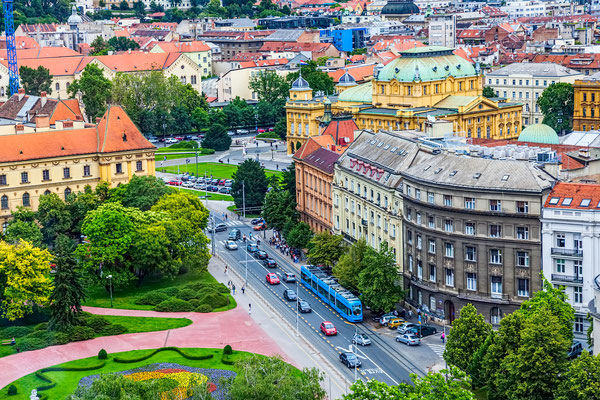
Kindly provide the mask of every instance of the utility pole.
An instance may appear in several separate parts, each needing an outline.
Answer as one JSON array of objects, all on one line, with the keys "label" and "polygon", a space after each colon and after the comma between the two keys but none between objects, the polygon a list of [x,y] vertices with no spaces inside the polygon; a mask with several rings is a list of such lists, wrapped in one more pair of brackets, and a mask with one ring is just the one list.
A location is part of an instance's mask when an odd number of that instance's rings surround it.
[{"label": "utility pole", "polygon": [[211,234],[212,250],[212,254],[214,257],[215,253],[215,240],[216,222],[214,217],[215,216],[211,217],[212,221],[212,230]]},{"label": "utility pole", "polygon": [[111,305],[111,309],[113,306],[113,301],[112,284],[112,275],[108,275],[109,283],[110,297]]},{"label": "utility pole", "polygon": [[299,298],[298,283],[298,279],[296,279],[296,298],[297,296],[296,303],[296,334],[297,338],[299,335],[299,330],[298,326],[299,322],[299,309],[298,311],[299,303]]},{"label": "utility pole", "polygon": [[243,181],[242,180],[243,197],[243,217],[246,218],[246,214],[245,199],[245,182]]},{"label": "utility pole", "polygon": [[248,288],[248,252],[246,248],[245,250],[245,286],[247,290]]}]

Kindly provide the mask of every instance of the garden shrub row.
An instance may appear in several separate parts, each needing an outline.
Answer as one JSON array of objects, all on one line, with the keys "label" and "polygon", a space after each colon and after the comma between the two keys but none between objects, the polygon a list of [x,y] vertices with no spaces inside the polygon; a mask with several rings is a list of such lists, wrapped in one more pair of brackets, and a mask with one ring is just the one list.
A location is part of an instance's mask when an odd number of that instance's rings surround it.
[{"label": "garden shrub row", "polygon": [[190,360],[207,360],[213,358],[213,354],[202,355],[196,356],[192,355],[177,347],[162,347],[155,350],[145,355],[138,357],[134,358],[130,358],[114,357],[114,361],[118,363],[132,363],[144,361],[150,358],[160,352],[165,351],[174,351],[178,353],[183,357]]},{"label": "garden shrub row", "polygon": [[149,305],[154,306],[154,311],[167,312],[188,312],[193,311],[205,313],[229,305],[229,288],[221,283],[213,283],[195,282],[187,285],[181,288],[176,287],[172,287],[151,291],[138,298],[135,303],[141,305]]}]

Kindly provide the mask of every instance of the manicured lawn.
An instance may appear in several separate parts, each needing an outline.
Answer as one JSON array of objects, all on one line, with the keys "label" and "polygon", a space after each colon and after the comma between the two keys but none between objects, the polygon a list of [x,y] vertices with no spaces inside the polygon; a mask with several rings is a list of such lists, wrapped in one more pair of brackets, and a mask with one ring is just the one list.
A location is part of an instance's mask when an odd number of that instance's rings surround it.
[{"label": "manicured lawn", "polygon": [[[167,157],[167,160],[173,159],[190,158],[190,160],[195,160],[195,151],[187,149],[176,149],[166,147],[168,148],[160,148],[155,155],[155,161],[163,161],[165,156]],[[201,150],[198,151],[198,157],[206,156],[211,154],[207,153],[202,153]],[[187,153],[185,154],[168,154],[170,153]]]},{"label": "manicured lawn", "polygon": [[[258,218],[262,216],[259,214],[253,214],[247,211],[246,214],[246,218]],[[241,213],[243,211],[241,210],[237,210],[237,208],[235,204],[228,206],[227,208],[229,211],[236,212],[236,210]]]},{"label": "manicured lawn", "polygon": [[[85,371],[49,371],[44,374],[57,383],[56,387],[38,393],[47,395],[49,399],[63,399],[73,392],[82,378],[91,375],[102,374],[120,371],[125,371],[155,363],[175,363],[191,367],[211,369],[219,369],[237,371],[234,365],[226,365],[221,362],[223,349],[188,348],[183,350],[190,355],[195,356],[212,354],[214,356],[207,360],[192,360],[185,358],[177,352],[169,350],[160,352],[146,360],[132,363],[118,363],[113,361],[115,355],[124,358],[133,359],[152,352],[154,350],[141,350],[110,354],[105,364],[102,368]],[[12,383],[18,388],[18,395],[7,397],[7,386],[0,391],[0,398],[9,398],[17,400],[27,400],[32,389],[47,384],[32,373]],[[54,367],[90,367],[100,363],[96,356],[60,364]],[[234,361],[251,356],[251,353],[235,351],[230,359]]]},{"label": "manicured lawn", "polygon": [[[234,172],[237,170],[238,166],[236,165],[220,163],[210,163],[198,163],[198,172],[199,176],[213,176],[214,178],[227,179],[231,179]],[[179,168],[179,173],[187,172],[196,174],[196,163],[191,163],[186,165],[164,167],[162,168],[157,168],[157,171],[171,173],[178,173],[178,166]],[[269,170],[265,170],[267,177],[273,175],[280,176],[282,171]]]},{"label": "manicured lawn", "polygon": [[181,328],[192,324],[192,321],[186,318],[171,318],[149,317],[138,317],[116,316],[105,315],[104,318],[114,324],[119,324],[124,326],[128,329],[126,333],[133,333],[148,332],[166,330]]},{"label": "manicured lawn", "polygon": [[[185,188],[181,188],[181,191],[183,191],[199,196],[203,196],[207,195],[208,196],[208,200],[214,200],[233,201],[233,197],[230,195],[212,192],[206,192],[202,190],[198,190]],[[204,200],[204,197],[201,197],[202,200]]]},{"label": "manicured lawn", "polygon": [[[173,280],[161,278],[148,279],[143,282],[141,287],[137,287],[135,282],[125,287],[116,287],[113,292],[113,308],[145,310],[151,310],[155,307],[151,305],[141,305],[135,304],[136,299],[149,292],[158,289],[170,287],[182,286],[195,282],[216,283],[215,278],[208,272],[191,272],[178,276]],[[104,287],[93,287],[88,292],[88,297],[84,305],[87,306],[110,308],[110,296]],[[235,308],[236,304],[235,300],[232,295],[228,295],[230,301],[228,306],[222,307],[212,311],[223,311]]]}]

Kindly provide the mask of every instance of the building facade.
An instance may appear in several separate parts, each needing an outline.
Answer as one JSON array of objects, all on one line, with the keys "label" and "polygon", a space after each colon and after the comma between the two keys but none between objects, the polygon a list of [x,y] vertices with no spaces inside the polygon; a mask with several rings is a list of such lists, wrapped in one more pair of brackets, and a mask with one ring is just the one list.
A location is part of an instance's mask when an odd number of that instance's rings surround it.
[{"label": "building facade", "polygon": [[542,245],[543,268],[544,276],[556,287],[561,287],[567,296],[569,304],[575,309],[575,318],[574,331],[575,337],[581,340],[585,340],[589,323],[586,317],[591,310],[589,305],[594,301],[596,279],[600,274],[600,211],[600,187],[596,184],[568,183],[561,182],[556,185],[546,200],[541,219],[543,236]]},{"label": "building facade", "polygon": [[557,83],[568,83],[573,84],[577,79],[581,79],[585,76],[580,72],[552,63],[514,63],[485,74],[485,82],[486,86],[492,87],[498,97],[506,98],[513,102],[523,103],[522,115],[523,119],[523,126],[541,123],[543,120],[543,115],[537,104],[538,99],[546,88],[552,84]]},{"label": "building facade", "polygon": [[573,128],[574,131],[588,131],[600,129],[600,72],[584,78],[574,81],[574,99]]},{"label": "building facade", "polygon": [[441,46],[451,48],[456,48],[456,16],[451,14],[440,14],[431,16],[429,20],[429,44],[432,46]]},{"label": "building facade", "polygon": [[22,206],[37,210],[40,196],[55,193],[65,200],[71,193],[83,191],[85,186],[89,185],[93,188],[101,181],[107,182],[113,187],[127,182],[135,175],[155,175],[155,147],[145,139],[139,130],[119,106],[111,106],[96,126],[77,129],[73,128],[73,124],[64,124],[63,128],[40,132],[0,135],[0,221],[4,229],[13,211]]},{"label": "building facade", "polygon": [[187,41],[183,42],[159,42],[149,51],[152,53],[182,53],[199,66],[202,74],[202,76],[209,76],[213,74],[212,60],[212,50],[208,45],[201,41]]},{"label": "building facade", "polygon": [[497,160],[442,153],[420,160],[418,154],[410,168],[402,172],[404,243],[404,284],[408,290],[407,301],[426,312],[451,322],[458,317],[459,310],[467,303],[472,303],[492,324],[497,325],[504,314],[514,311],[536,291],[541,290],[541,236],[539,219],[544,198],[551,189],[554,178],[528,161]]}]

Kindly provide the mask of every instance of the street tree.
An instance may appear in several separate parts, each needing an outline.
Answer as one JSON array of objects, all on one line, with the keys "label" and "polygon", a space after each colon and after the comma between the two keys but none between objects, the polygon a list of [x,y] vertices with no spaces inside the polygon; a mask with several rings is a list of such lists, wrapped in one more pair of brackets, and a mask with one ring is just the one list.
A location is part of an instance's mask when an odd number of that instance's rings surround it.
[{"label": "street tree", "polygon": [[76,80],[68,87],[68,94],[74,97],[81,91],[81,99],[85,107],[85,111],[88,117],[88,121],[94,123],[96,117],[101,117],[106,110],[108,103],[111,97],[111,92],[112,84],[110,80],[104,77],[103,70],[94,63],[88,63],[81,74],[81,78]]},{"label": "street tree", "polygon": [[372,379],[365,381],[361,379],[357,380],[350,388],[352,392],[341,397],[345,400],[371,400],[375,399],[396,400],[472,400],[475,398],[473,394],[470,390],[470,381],[468,377],[465,373],[454,367],[447,370],[443,370],[438,373],[429,373],[423,377],[420,377],[416,374],[410,374],[413,384],[406,383],[402,383],[397,386],[389,386],[388,384]]},{"label": "street tree", "polygon": [[279,100],[285,100],[287,97],[289,92],[290,86],[289,82],[282,76],[273,70],[265,70],[252,76],[249,82],[249,88],[254,92],[255,92],[259,100],[269,103],[274,103]]},{"label": "street tree", "polygon": [[238,209],[242,209],[243,205],[243,191],[245,194],[245,207],[258,208],[262,207],[267,190],[268,184],[264,169],[257,160],[247,159],[238,167],[236,172],[232,175],[233,181],[231,190],[231,194],[234,199],[235,204]]},{"label": "street tree", "polygon": [[331,94],[335,93],[334,82],[332,78],[325,72],[318,69],[318,64],[314,61],[310,60],[306,65],[302,65],[299,72],[290,73],[285,77],[290,85],[298,78],[300,73],[305,80],[309,83],[310,88],[314,91],[321,91],[327,94]]},{"label": "street tree", "polygon": [[134,175],[130,181],[130,182],[117,188],[117,197],[125,207],[134,207],[144,211],[149,210],[164,194],[174,193],[175,190],[166,185],[163,180],[154,176],[140,176]]},{"label": "street tree", "polygon": [[49,245],[53,244],[59,234],[69,234],[72,224],[72,217],[64,201],[55,193],[51,193],[51,194],[40,196],[37,214],[37,218],[42,227],[41,229],[45,244]]},{"label": "street tree", "polygon": [[139,44],[135,41],[126,37],[122,36],[117,37],[115,36],[108,40],[108,44],[113,51],[123,51],[139,49]]},{"label": "street tree", "polygon": [[308,259],[312,265],[322,265],[331,268],[337,263],[341,255],[345,252],[346,248],[344,244],[343,236],[339,235],[332,235],[329,231],[325,231],[316,234],[312,237],[308,245]]},{"label": "street tree", "polygon": [[367,244],[364,238],[361,238],[351,245],[344,254],[342,254],[337,263],[332,270],[333,275],[337,278],[340,284],[349,290],[357,292],[359,291],[359,277],[363,264],[363,260],[369,246]]},{"label": "street tree", "polygon": [[202,148],[208,148],[213,149],[216,151],[224,151],[229,149],[231,145],[232,139],[227,133],[227,129],[223,125],[217,124],[213,124],[206,133],[202,141]]},{"label": "street tree", "polygon": [[81,281],[79,272],[76,268],[76,262],[73,256],[74,246],[73,241],[62,234],[57,240],[54,261],[55,266],[54,287],[51,295],[49,308],[50,312],[49,329],[64,332],[68,332],[71,328],[79,323],[79,317],[82,311],[81,305],[85,299],[85,293]]},{"label": "street tree", "polygon": [[485,86],[483,90],[482,95],[487,98],[493,98],[497,97],[497,96],[492,87],[488,86]]},{"label": "street tree", "polygon": [[282,175],[281,184],[282,189],[287,191],[291,194],[296,202],[296,182],[295,167],[295,163],[293,160],[287,168],[282,171]]},{"label": "street tree", "polygon": [[591,356],[586,350],[578,358],[570,362],[567,371],[561,375],[561,382],[556,393],[555,400],[600,400],[600,355]]},{"label": "street tree", "polygon": [[559,134],[567,133],[571,131],[571,125],[574,108],[574,93],[573,84],[560,82],[552,84],[545,89],[538,99],[537,103],[541,111],[544,116],[543,123],[553,128]]},{"label": "street tree", "polygon": [[48,250],[37,248],[27,242],[22,241],[17,244],[9,244],[0,240],[0,309],[2,317],[12,321],[23,317],[27,314],[32,313],[34,305],[47,305],[52,289],[52,282],[50,278],[50,261],[53,257]]},{"label": "street tree", "polygon": [[279,231],[283,230],[288,220],[297,220],[296,204],[294,199],[287,190],[272,190],[266,194],[262,210],[262,215],[269,227]]},{"label": "street tree", "polygon": [[50,73],[48,69],[41,65],[35,69],[24,66],[19,67],[19,77],[22,85],[25,90],[25,93],[29,95],[40,96],[42,91],[46,92],[49,96],[52,92],[52,88],[51,86],[53,77]]},{"label": "street tree", "polygon": [[467,303],[460,311],[460,317],[453,321],[444,353],[444,358],[449,364],[453,365],[468,373],[473,361],[473,357],[476,352],[485,341],[491,330],[491,325],[485,321],[485,319],[471,303]]},{"label": "street tree", "polygon": [[209,128],[210,122],[209,116],[209,112],[202,108],[198,107],[192,111],[191,118],[192,127],[200,131],[203,131]]},{"label": "street tree", "polygon": [[286,241],[291,247],[299,249],[303,249],[307,247],[313,235],[313,233],[308,224],[301,222],[296,223],[292,221],[288,221],[288,224],[290,224],[294,227],[290,229],[288,226],[289,231],[285,237]]},{"label": "street tree", "polygon": [[375,312],[390,312],[403,297],[403,292],[399,284],[399,279],[398,269],[395,262],[395,254],[388,246],[387,242],[382,242],[379,252],[369,247],[362,261],[362,266],[358,281],[362,303],[369,307]]},{"label": "street tree", "polygon": [[287,134],[287,125],[286,118],[282,116],[275,124],[273,131],[279,136],[281,140],[286,140]]}]

